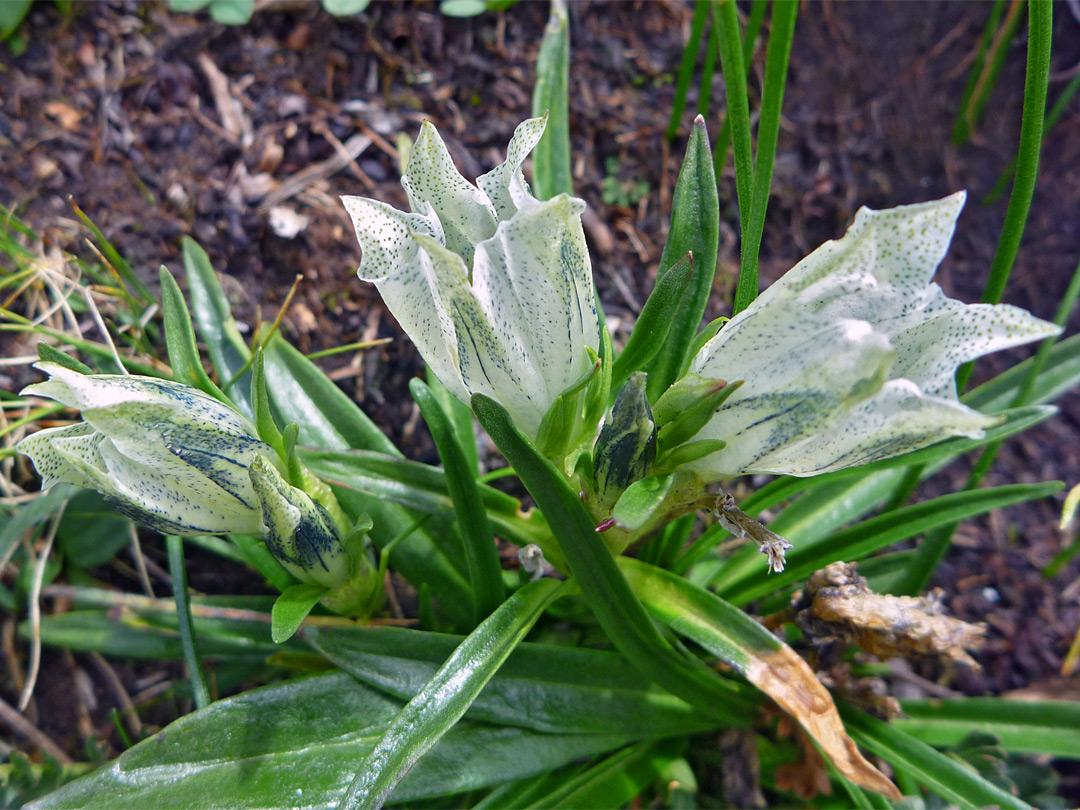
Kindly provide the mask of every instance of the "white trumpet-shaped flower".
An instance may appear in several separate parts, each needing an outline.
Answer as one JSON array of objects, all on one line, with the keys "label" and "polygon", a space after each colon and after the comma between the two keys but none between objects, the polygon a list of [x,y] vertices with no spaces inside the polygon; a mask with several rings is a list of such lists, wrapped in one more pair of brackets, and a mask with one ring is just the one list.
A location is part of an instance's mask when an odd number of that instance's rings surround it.
[{"label": "white trumpet-shaped flower", "polygon": [[1058,334],[1059,328],[1013,306],[962,303],[948,297],[930,280],[947,249],[966,196],[962,191],[941,200],[880,211],[861,208],[846,236],[816,249],[722,328],[693,359],[689,370],[705,377],[744,381],[693,439],[725,440],[724,448],[687,465],[705,477],[720,478],[746,473],[773,473],[807,476],[862,464],[913,450],[956,435],[976,438],[997,421],[958,402],[954,375],[958,366],[983,354]]},{"label": "white trumpet-shaped flower", "polygon": [[100,491],[120,512],[163,533],[189,535],[233,532],[259,534],[261,526],[259,506],[247,471],[257,455],[271,457],[273,450],[258,439],[253,428],[245,418],[217,400],[189,386],[146,376],[85,375],[51,362],[39,362],[35,367],[51,375],[48,381],[29,386],[22,393],[51,398],[81,411],[84,421],[70,426],[41,430],[21,441],[16,449],[31,457],[46,487],[62,482]]},{"label": "white trumpet-shaped flower", "polygon": [[535,438],[545,413],[559,395],[583,377],[592,366],[589,351],[599,348],[599,328],[589,259],[581,223],[584,201],[563,194],[542,203],[532,196],[522,174],[522,163],[543,134],[547,116],[520,123],[508,147],[506,161],[471,184],[459,173],[435,127],[424,122],[402,179],[413,213],[403,213],[383,203],[357,197],[343,197],[363,252],[358,277],[376,285],[385,303],[439,379],[464,403],[480,392],[503,404],[520,427]]}]

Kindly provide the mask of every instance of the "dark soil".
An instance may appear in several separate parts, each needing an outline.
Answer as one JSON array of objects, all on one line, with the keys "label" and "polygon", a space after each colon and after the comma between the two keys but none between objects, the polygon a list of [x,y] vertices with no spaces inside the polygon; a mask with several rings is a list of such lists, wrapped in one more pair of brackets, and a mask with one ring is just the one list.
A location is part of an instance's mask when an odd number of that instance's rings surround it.
[{"label": "dark soil", "polygon": [[[393,146],[397,132],[415,136],[420,119],[434,120],[465,175],[472,178],[498,163],[515,125],[529,115],[536,56],[548,4],[530,2],[470,20],[444,18],[433,3],[377,3],[361,17],[336,21],[311,3],[260,12],[248,27],[224,28],[203,17],[168,14],[162,6],[99,2],[77,5],[74,18],[60,22],[51,4],[37,3],[24,30],[27,50],[15,59],[0,49],[0,200],[58,245],[75,249],[80,242],[65,198],[70,194],[149,282],[162,262],[179,273],[179,238],[190,234],[208,251],[245,323],[272,319],[297,273],[304,279],[282,329],[305,352],[381,336],[395,340],[373,351],[328,359],[324,366],[408,454],[434,460],[405,386],[422,364],[371,288],[354,277],[360,253],[337,195],[361,194],[406,207]],[[973,142],[957,149],[948,139],[990,4],[868,2],[804,4],[798,20],[761,263],[762,284],[773,281],[819,243],[842,234],[859,206],[886,207],[941,197],[963,187],[971,193],[952,248],[937,277],[949,295],[978,301],[997,243],[1008,199],[985,207],[981,202],[1016,149],[1023,92],[1025,43],[1022,25]],[[692,9],[687,3],[591,3],[572,5],[571,123],[575,187],[594,213],[587,222],[598,286],[617,338],[623,338],[654,282],[691,112],[670,148],[663,136]],[[943,685],[967,694],[999,694],[1026,686],[1053,697],[1054,680],[1079,622],[1080,561],[1047,581],[1039,569],[1072,538],[1055,528],[1062,497],[965,523],[935,580],[955,616],[991,625],[981,673],[959,672]],[[1005,300],[1051,319],[1079,258],[1080,118],[1075,105],[1046,140],[1034,207]],[[1080,481],[1080,397],[1061,399],[1062,414],[1005,445],[987,482]],[[295,239],[283,239],[269,227],[266,194],[363,132],[374,141],[353,163],[281,202],[310,221]],[[721,184],[722,243],[710,318],[725,313],[738,269],[738,228],[731,160]],[[1065,73],[1080,61],[1080,23],[1058,4],[1052,70]],[[231,135],[215,104],[204,54],[225,77],[247,123]],[[603,204],[602,184],[613,156],[623,183],[647,182],[648,194],[633,208]],[[962,486],[967,470],[958,465],[921,492],[939,493]],[[1031,353],[1023,351],[982,361],[976,382]],[[724,94],[719,79],[712,90],[708,124],[715,138]],[[758,88],[765,56],[760,47],[753,63]],[[4,354],[27,352],[9,341]]]}]

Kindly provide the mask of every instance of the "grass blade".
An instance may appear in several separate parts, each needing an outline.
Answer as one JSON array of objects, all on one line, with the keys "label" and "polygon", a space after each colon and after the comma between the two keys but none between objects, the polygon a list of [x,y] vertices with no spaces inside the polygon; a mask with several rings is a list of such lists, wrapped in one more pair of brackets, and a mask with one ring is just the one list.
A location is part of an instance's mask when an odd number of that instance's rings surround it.
[{"label": "grass blade", "polygon": [[994,0],[990,15],[984,28],[968,80],[961,98],[960,109],[951,137],[951,144],[962,145],[968,141],[971,133],[970,119],[972,98],[980,79],[988,51],[997,31],[1005,6],[1006,0]]},{"label": "grass blade", "polygon": [[753,155],[748,102],[746,73],[743,57],[743,45],[740,35],[735,0],[713,0],[713,21],[719,30],[719,46],[727,103],[727,117],[731,124],[740,224],[744,229],[749,219],[753,180]]},{"label": "grass blade", "polygon": [[439,671],[391,722],[361,765],[340,806],[341,810],[381,807],[397,785],[419,759],[457,722],[506,658],[544,611],[568,586],[555,580],[540,580],[523,587],[507,600],[460,645]]},{"label": "grass blade", "polygon": [[[743,34],[742,43],[743,63],[748,74],[756,43],[764,21],[764,15],[768,5],[767,0],[753,0],[746,28]],[[714,151],[714,173],[718,179],[722,176],[726,163],[729,146],[731,139],[731,120],[725,113]]]},{"label": "grass blade", "polygon": [[431,433],[446,472],[446,482],[457,518],[464,546],[464,554],[471,582],[474,605],[474,623],[478,623],[492,613],[505,598],[505,588],[494,536],[478,489],[476,480],[447,416],[440,406],[431,389],[418,378],[410,380],[410,390]]},{"label": "grass blade", "polygon": [[905,717],[893,721],[892,725],[927,744],[942,747],[955,746],[975,728],[998,736],[1002,748],[1012,752],[1045,755],[1080,760],[1080,704],[1069,701],[1029,701],[977,697],[943,700],[902,700]]},{"label": "grass blade", "polygon": [[184,556],[183,541],[179,536],[167,535],[166,542],[170,573],[173,588],[183,654],[188,671],[196,708],[201,709],[210,704],[211,698],[202,668],[191,613]]},{"label": "grass blade", "polygon": [[546,130],[533,152],[533,190],[538,200],[547,200],[561,193],[573,193],[572,185],[568,105],[569,65],[569,21],[565,0],[552,0],[550,17],[541,43],[536,67],[537,79],[532,101],[532,115],[537,118],[547,112],[549,116]]},{"label": "grass blade", "polygon": [[771,31],[769,36],[755,160],[749,218],[742,221],[742,241],[740,267],[733,314],[743,311],[758,295],[758,259],[770,189],[778,136],[782,105],[798,6],[797,0],[774,0],[772,6]]},{"label": "grass blade", "polygon": [[978,776],[974,771],[896,728],[849,706],[839,704],[840,713],[847,728],[858,743],[897,768],[906,772],[932,791],[963,808],[981,808],[993,806],[1028,810],[1029,805]]},{"label": "grass blade", "polygon": [[700,44],[709,13],[709,0],[696,0],[688,41],[684,50],[677,77],[669,123],[664,136],[670,141],[674,140],[678,132],[680,120],[685,110],[687,94],[697,60]]}]

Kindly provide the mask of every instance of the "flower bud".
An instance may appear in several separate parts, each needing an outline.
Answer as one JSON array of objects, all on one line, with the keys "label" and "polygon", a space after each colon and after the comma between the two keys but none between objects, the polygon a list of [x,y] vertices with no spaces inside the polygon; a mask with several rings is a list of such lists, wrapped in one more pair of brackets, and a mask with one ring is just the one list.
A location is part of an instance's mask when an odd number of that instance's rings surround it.
[{"label": "flower bud", "polygon": [[50,375],[50,380],[27,387],[22,393],[52,398],[83,413],[84,422],[64,427],[42,430],[21,441],[16,449],[31,457],[46,487],[63,482],[99,491],[120,512],[149,527],[168,534],[259,533],[260,523],[258,505],[247,470],[256,458],[272,458],[272,449],[258,439],[250,422],[224,404],[194,388],[174,382],[141,376],[84,375],[48,361],[34,365]]},{"label": "flower bud", "polygon": [[273,465],[262,457],[256,457],[250,467],[249,475],[261,516],[261,536],[274,557],[291,573],[299,579],[333,589],[344,583],[350,574],[350,561],[342,539],[329,512],[304,492],[288,484]]},{"label": "flower bud", "polygon": [[606,509],[610,509],[627,487],[646,476],[656,456],[656,429],[646,395],[646,373],[634,372],[619,394],[594,447],[594,476],[599,503]]}]

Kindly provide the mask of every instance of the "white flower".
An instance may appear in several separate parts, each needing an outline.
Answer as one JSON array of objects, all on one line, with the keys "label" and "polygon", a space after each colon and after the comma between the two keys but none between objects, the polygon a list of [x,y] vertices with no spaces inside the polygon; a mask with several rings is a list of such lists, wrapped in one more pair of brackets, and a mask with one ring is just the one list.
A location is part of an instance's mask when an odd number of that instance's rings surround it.
[{"label": "white flower", "polygon": [[471,184],[458,173],[442,140],[433,125],[424,122],[402,181],[414,213],[406,214],[378,201],[344,196],[363,253],[358,277],[376,284],[385,303],[440,380],[464,403],[479,392],[501,403],[521,428],[535,439],[543,417],[557,397],[586,374],[593,365],[588,352],[599,348],[599,328],[589,259],[581,223],[585,202],[564,194],[542,203],[532,197],[521,171],[522,164],[543,133],[547,117],[520,123],[508,148],[506,161]]},{"label": "white flower", "polygon": [[862,464],[913,450],[956,435],[977,438],[996,421],[959,403],[954,378],[958,366],[983,354],[1057,334],[1061,329],[1011,305],[964,304],[949,298],[930,280],[947,249],[966,196],[962,191],[941,200],[880,211],[861,208],[844,238],[821,245],[721,329],[694,358],[689,370],[706,377],[744,381],[694,438],[726,440],[725,448],[687,465],[706,477],[719,478],[746,473],[773,473],[807,476]]},{"label": "white flower", "polygon": [[82,411],[84,422],[37,432],[20,442],[17,449],[31,457],[46,487],[62,482],[100,491],[120,512],[163,533],[189,535],[233,532],[260,534],[260,512],[247,469],[258,454],[270,458],[273,451],[256,437],[255,431],[245,418],[217,400],[187,385],[148,377],[111,375],[83,375],[47,361],[35,364],[52,379],[28,387],[21,393],[51,398]]}]

